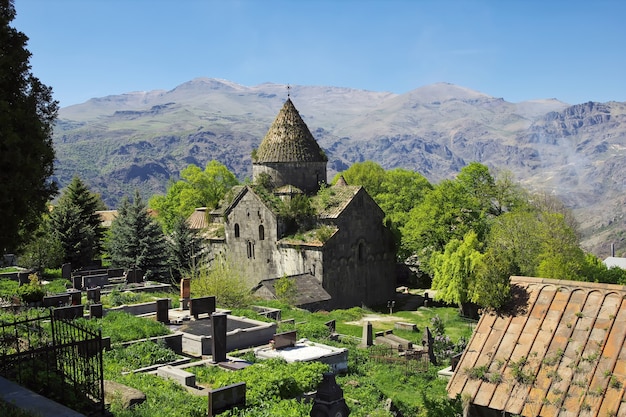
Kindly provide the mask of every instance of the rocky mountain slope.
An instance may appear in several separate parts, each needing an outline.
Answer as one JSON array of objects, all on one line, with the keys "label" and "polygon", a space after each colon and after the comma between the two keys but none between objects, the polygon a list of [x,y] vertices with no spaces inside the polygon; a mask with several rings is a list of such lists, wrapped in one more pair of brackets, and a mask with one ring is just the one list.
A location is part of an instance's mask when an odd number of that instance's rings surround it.
[{"label": "rocky mountain slope", "polygon": [[[455,85],[440,83],[416,89],[402,95],[334,87],[292,86],[289,91],[293,101],[312,132],[329,157],[329,177],[358,161],[373,160],[387,169],[402,167],[420,172],[432,182],[452,177],[467,163],[478,160],[496,170],[510,170],[527,188],[556,194],[574,210],[581,224],[585,248],[602,257],[607,256],[611,242],[619,250],[626,250],[625,229],[626,103],[616,102],[569,105],[553,99],[512,103]],[[56,173],[62,187],[77,173],[97,192],[101,193],[109,207],[115,207],[121,198],[139,188],[145,196],[164,192],[168,180],[177,178],[178,172],[192,162],[201,167],[213,159],[220,161],[241,179],[251,176],[251,151],[258,146],[287,96],[286,85],[266,84],[249,87],[222,80],[198,78],[167,91],[138,92],[92,99],[82,104],[61,109],[54,137],[58,160]]]}]

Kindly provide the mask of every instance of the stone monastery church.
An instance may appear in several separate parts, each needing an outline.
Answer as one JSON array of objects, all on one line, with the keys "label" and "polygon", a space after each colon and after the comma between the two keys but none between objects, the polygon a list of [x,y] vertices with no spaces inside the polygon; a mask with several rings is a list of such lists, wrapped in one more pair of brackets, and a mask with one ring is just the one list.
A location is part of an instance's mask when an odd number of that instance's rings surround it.
[{"label": "stone monastery church", "polygon": [[253,156],[253,185],[235,186],[218,208],[206,215],[205,209],[199,209],[188,219],[193,227],[201,227],[208,231],[211,254],[225,253],[241,267],[244,274],[258,284],[254,289],[256,294],[264,298],[277,298],[275,283],[282,277],[289,277],[295,284],[295,305],[311,309],[327,309],[382,305],[395,297],[395,246],[391,231],[383,223],[384,213],[363,187],[348,185],[342,177],[333,186],[327,186],[327,158],[293,104],[289,97]]}]

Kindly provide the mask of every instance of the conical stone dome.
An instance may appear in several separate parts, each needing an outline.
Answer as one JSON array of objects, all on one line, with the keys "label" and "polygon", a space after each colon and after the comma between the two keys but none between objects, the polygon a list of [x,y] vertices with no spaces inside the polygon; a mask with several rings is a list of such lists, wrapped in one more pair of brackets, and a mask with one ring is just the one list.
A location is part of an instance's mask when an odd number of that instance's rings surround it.
[{"label": "conical stone dome", "polygon": [[304,122],[290,99],[288,98],[253,156],[253,180],[255,181],[264,175],[268,175],[274,188],[291,185],[300,189],[306,194],[313,194],[319,190],[320,183],[325,183],[327,178],[326,168],[327,158]]},{"label": "conical stone dome", "polygon": [[260,145],[256,153],[255,163],[280,162],[326,162],[327,158],[323,151],[318,144],[290,99],[288,99],[280,111]]}]

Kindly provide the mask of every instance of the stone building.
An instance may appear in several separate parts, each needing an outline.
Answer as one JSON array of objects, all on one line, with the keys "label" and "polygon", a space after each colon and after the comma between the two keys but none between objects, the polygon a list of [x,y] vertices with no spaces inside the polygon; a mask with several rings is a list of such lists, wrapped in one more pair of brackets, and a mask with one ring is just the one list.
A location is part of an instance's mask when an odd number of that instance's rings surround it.
[{"label": "stone building", "polygon": [[[291,101],[287,100],[258,148],[253,154],[253,184],[233,188],[223,203],[207,217],[200,208],[190,219],[195,224],[203,223],[200,219],[211,219],[204,229],[209,231],[212,254],[224,252],[257,283],[257,293],[266,297],[276,296],[273,285],[263,285],[285,276],[293,278],[299,299],[316,308],[342,308],[381,305],[394,298],[395,290],[395,247],[391,232],[383,224],[384,213],[363,187],[349,185],[341,178],[334,186],[327,186],[326,157]],[[300,279],[304,275],[314,278],[320,288],[311,289],[311,279]]]}]

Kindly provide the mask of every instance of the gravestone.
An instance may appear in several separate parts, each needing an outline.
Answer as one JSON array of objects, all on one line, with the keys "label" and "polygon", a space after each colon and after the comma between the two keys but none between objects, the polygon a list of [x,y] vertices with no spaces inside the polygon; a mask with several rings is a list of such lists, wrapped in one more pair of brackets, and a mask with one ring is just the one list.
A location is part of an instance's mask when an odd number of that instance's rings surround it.
[{"label": "gravestone", "polygon": [[17,276],[20,287],[22,285],[30,284],[30,272],[18,272]]},{"label": "gravestone", "polygon": [[122,268],[110,268],[108,269],[107,270],[107,276],[110,278],[116,278],[123,277],[124,273],[124,269]]},{"label": "gravestone", "polygon": [[143,281],[144,271],[140,269],[130,269],[126,271],[126,282],[129,283],[142,283]]},{"label": "gravestone", "polygon": [[70,280],[72,271],[71,263],[64,263],[63,265],[62,263],[61,272],[62,278],[65,279]]},{"label": "gravestone", "polygon": [[58,319],[74,319],[78,318],[83,317],[83,305],[73,305],[71,306],[58,307],[53,309],[53,316]]},{"label": "gravestone", "polygon": [[156,307],[157,309],[156,313],[156,317],[157,321],[165,324],[169,323],[169,303],[170,299],[166,298],[161,298],[156,300]]},{"label": "gravestone", "polygon": [[336,320],[331,320],[325,323],[325,324],[331,333],[335,333],[336,329]]},{"label": "gravestone", "polygon": [[211,314],[211,324],[212,336],[211,340],[212,348],[212,359],[213,363],[217,363],[226,361],[227,347],[227,315],[222,313]]},{"label": "gravestone", "polygon": [[323,373],[323,378],[317,389],[317,391],[310,414],[311,417],[346,417],[351,413],[343,397],[343,391],[336,382],[334,373],[330,372]]},{"label": "gravestone", "polygon": [[99,303],[101,299],[101,289],[100,287],[96,287],[94,288],[90,288],[86,290],[87,296],[87,300],[92,302],[95,303]]},{"label": "gravestone", "polygon": [[434,343],[434,339],[430,330],[427,326],[426,328],[426,332],[423,337],[422,341],[422,345],[426,347],[428,351],[429,360],[433,365],[437,365],[437,361],[433,348]]},{"label": "gravestone", "polygon": [[89,288],[99,287],[103,287],[109,284],[109,278],[107,274],[98,274],[96,275],[88,275],[82,277],[82,288],[88,289]]},{"label": "gravestone", "polygon": [[208,313],[209,315],[213,314],[216,310],[216,296],[206,296],[208,297],[191,298],[189,303],[190,313],[196,320],[200,314]]},{"label": "gravestone", "polygon": [[246,403],[246,382],[239,383],[230,385],[209,391],[208,396],[208,417],[212,417],[234,407],[244,407]]},{"label": "gravestone", "polygon": [[82,285],[82,276],[78,275],[74,275],[71,279],[73,288],[79,290],[83,288]]},{"label": "gravestone", "polygon": [[64,306],[70,304],[70,296],[67,292],[63,294],[61,294],[46,296],[44,296],[42,303],[43,307],[57,307]]},{"label": "gravestone", "polygon": [[101,304],[90,304],[89,307],[89,317],[90,319],[97,318],[102,318],[103,316],[103,305]]},{"label": "gravestone", "polygon": [[295,330],[276,334],[274,336],[274,348],[279,349],[287,347],[291,347],[295,346],[297,336],[297,332]]},{"label": "gravestone", "polygon": [[76,305],[80,305],[81,303],[82,292],[79,290],[74,290],[76,289],[72,290],[69,290],[68,292],[70,296],[71,300],[70,303],[75,306]]},{"label": "gravestone", "polygon": [[190,288],[190,284],[191,280],[188,278],[183,278],[180,282],[180,298],[181,306],[182,310],[189,310]]},{"label": "gravestone", "polygon": [[373,345],[372,329],[373,331],[372,323],[368,321],[364,324],[363,329],[362,337],[360,346],[363,347],[368,347]]}]

